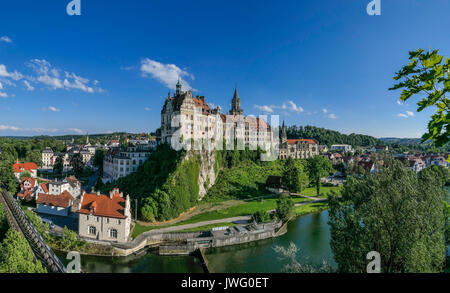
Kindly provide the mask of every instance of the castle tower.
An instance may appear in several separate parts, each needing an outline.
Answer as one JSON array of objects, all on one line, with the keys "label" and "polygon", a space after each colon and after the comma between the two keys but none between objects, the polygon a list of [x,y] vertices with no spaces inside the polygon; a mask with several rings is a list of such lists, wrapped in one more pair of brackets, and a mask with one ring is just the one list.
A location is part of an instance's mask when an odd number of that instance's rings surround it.
[{"label": "castle tower", "polygon": [[239,97],[238,94],[237,88],[236,87],[232,101],[230,113],[230,115],[243,115],[243,111],[241,108],[241,102]]},{"label": "castle tower", "polygon": [[87,133],[86,141],[86,145],[90,145],[89,142],[89,134]]},{"label": "castle tower", "polygon": [[176,94],[174,95],[179,96],[180,96],[182,92],[182,86],[179,78],[178,81],[176,85]]},{"label": "castle tower", "polygon": [[285,125],[285,123],[283,120],[281,140],[282,145],[283,145],[287,143],[287,129]]}]

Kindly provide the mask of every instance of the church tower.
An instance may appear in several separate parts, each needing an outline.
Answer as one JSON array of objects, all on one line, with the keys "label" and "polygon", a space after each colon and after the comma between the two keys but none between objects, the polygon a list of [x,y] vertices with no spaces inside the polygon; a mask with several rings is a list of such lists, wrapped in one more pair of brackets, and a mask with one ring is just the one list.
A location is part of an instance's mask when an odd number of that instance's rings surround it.
[{"label": "church tower", "polygon": [[285,125],[285,123],[283,120],[281,140],[282,145],[283,145],[287,143],[287,129]]},{"label": "church tower", "polygon": [[243,115],[243,111],[241,108],[241,102],[239,97],[238,94],[237,88],[236,87],[235,92],[232,101],[230,113],[230,115]]}]

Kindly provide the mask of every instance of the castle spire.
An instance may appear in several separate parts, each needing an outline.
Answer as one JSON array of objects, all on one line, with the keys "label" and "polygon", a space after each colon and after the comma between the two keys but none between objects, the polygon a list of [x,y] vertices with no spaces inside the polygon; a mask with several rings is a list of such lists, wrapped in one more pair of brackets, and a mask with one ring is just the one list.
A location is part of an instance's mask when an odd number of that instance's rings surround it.
[{"label": "castle spire", "polygon": [[243,115],[243,111],[241,108],[241,102],[238,93],[237,87],[236,86],[235,90],[231,105],[232,105],[230,112],[230,115]]},{"label": "castle spire", "polygon": [[178,80],[178,81],[176,85],[176,96],[177,96],[181,95],[182,89],[182,85],[179,77]]}]

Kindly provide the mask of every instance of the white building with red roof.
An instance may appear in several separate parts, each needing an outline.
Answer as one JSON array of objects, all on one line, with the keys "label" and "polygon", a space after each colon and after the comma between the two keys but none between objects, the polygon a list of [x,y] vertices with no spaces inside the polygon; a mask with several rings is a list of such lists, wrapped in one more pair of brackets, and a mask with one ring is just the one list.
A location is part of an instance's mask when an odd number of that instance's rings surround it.
[{"label": "white building with red roof", "polygon": [[282,159],[292,158],[295,159],[305,159],[313,157],[319,155],[319,146],[318,142],[312,139],[287,139],[287,131],[284,122],[282,128],[282,133],[281,144],[279,150],[279,158]]},{"label": "white building with red roof", "polygon": [[67,191],[63,191],[62,193],[56,195],[52,194],[46,194],[42,193],[38,194],[36,202],[37,208],[37,213],[44,214],[60,216],[65,217],[69,215],[72,208],[73,203],[75,199],[71,194],[71,193]]},{"label": "white building with red roof", "polygon": [[107,195],[103,195],[99,193],[94,194],[90,194],[83,192],[79,206],[79,236],[85,238],[94,240],[123,243],[128,241],[130,235],[131,221],[131,216],[130,199],[128,195],[125,197],[118,189],[114,189]]},{"label": "white building with red roof", "polygon": [[30,173],[32,179],[33,178],[37,178],[37,173],[38,167],[35,163],[31,162],[21,163],[17,160],[15,164],[14,164],[12,168],[16,178],[19,180],[22,173],[26,172]]}]

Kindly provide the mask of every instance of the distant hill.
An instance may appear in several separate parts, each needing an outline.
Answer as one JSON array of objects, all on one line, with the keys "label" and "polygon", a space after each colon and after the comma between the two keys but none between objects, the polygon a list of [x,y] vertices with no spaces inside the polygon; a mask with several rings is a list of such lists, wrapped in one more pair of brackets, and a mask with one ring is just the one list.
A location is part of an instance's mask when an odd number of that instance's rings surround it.
[{"label": "distant hill", "polygon": [[417,145],[421,144],[421,139],[419,138],[398,138],[390,137],[388,138],[379,138],[387,144],[394,144],[394,143],[402,145]]},{"label": "distant hill", "polygon": [[343,134],[337,131],[326,129],[307,125],[309,126],[291,126],[287,128],[287,135],[289,139],[295,139],[299,138],[306,139],[313,139],[317,141],[322,145],[326,145],[330,146],[334,144],[348,144],[354,146],[361,146],[368,147],[366,146],[386,145],[383,141],[377,138],[371,136],[359,134],[351,134],[349,135]]}]

